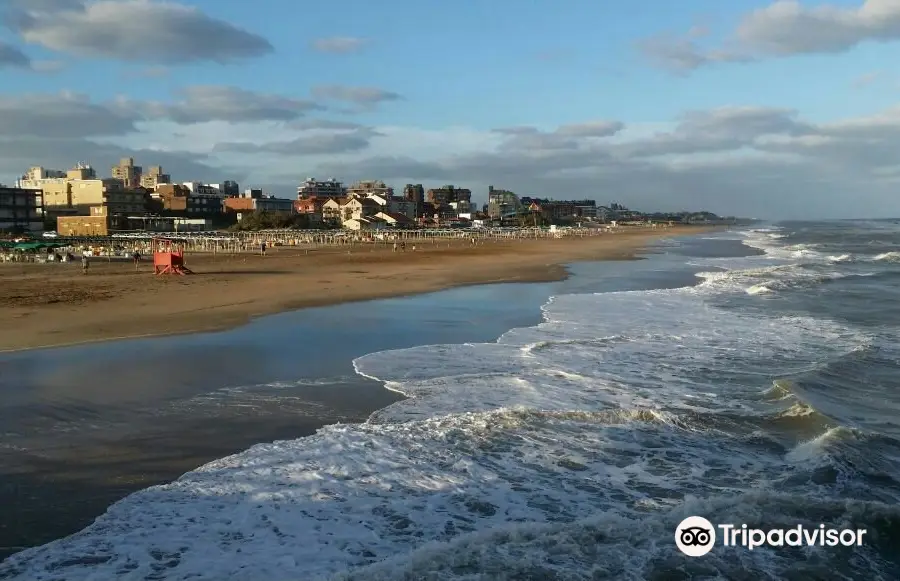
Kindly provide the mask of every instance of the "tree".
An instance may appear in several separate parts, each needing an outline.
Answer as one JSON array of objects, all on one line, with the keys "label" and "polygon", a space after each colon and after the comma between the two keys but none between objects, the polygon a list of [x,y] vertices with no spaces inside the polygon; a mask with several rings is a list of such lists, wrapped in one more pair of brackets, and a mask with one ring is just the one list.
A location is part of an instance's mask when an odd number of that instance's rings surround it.
[{"label": "tree", "polygon": [[242,219],[235,224],[232,229],[238,231],[252,231],[268,229],[293,228],[309,228],[309,222],[308,216],[304,214],[289,214],[277,213],[266,211],[255,211],[241,215]]}]

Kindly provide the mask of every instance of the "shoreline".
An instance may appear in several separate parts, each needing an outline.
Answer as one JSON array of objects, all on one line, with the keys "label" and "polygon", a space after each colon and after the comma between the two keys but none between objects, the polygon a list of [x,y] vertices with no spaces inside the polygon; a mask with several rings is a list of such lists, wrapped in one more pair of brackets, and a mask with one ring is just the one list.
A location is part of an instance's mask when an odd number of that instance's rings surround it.
[{"label": "shoreline", "polygon": [[340,247],[318,249],[313,252],[278,246],[268,256],[188,254],[185,262],[197,275],[181,277],[155,277],[146,262],[137,273],[131,263],[94,261],[87,276],[75,264],[0,264],[0,274],[4,279],[4,296],[0,297],[0,354],[122,340],[216,332],[236,328],[257,318],[305,308],[422,294],[463,286],[523,282],[553,282],[567,278],[566,264],[584,261],[633,260],[654,239],[695,234],[720,229],[706,226],[684,226],[661,230],[643,228],[585,237],[486,242],[473,247],[467,240],[422,244],[413,252],[394,252],[387,246],[355,247],[352,252]]},{"label": "shoreline", "polygon": [[[543,285],[518,287],[524,291],[496,290],[481,294],[476,288],[487,283],[459,284],[446,314],[438,315],[437,328],[425,330],[428,339],[397,330],[417,328],[418,321],[429,321],[428,299],[416,300],[397,317],[389,310],[372,315],[393,338],[386,343],[374,336],[362,336],[354,325],[325,326],[330,318],[324,314],[276,318],[224,350],[225,366],[218,365],[224,346],[189,347],[186,355],[176,346],[151,355],[132,350],[116,365],[100,365],[114,376],[126,368],[132,377],[153,378],[129,386],[125,400],[110,407],[104,394],[87,394],[73,414],[90,414],[92,424],[107,426],[101,431],[71,432],[64,444],[26,442],[20,452],[0,453],[0,467],[7,466],[6,477],[17,484],[3,493],[7,519],[20,523],[15,530],[0,532],[0,562],[24,548],[38,546],[80,531],[108,509],[113,503],[136,491],[173,480],[208,463],[245,450],[258,443],[303,438],[332,423],[362,423],[389,404],[410,397],[358,372],[351,360],[363,354],[428,342],[485,341],[523,323],[520,308],[502,307],[515,292],[515,305],[543,304]],[[267,368],[298,350],[310,357],[316,370],[334,349],[350,359],[353,379],[339,389],[299,386],[287,391],[275,387],[278,398],[265,405],[237,400],[242,405],[176,411],[163,403],[190,398],[226,384],[242,385],[247,381],[233,371],[249,364],[243,376],[253,376],[255,382],[281,382],[281,375],[257,376],[254,368]],[[82,368],[69,355],[32,351],[26,357],[33,361],[49,357],[60,362],[60,374],[42,375],[43,366],[25,367],[18,384],[41,402],[37,415],[55,421],[60,417],[81,422],[68,415],[69,397],[93,380],[89,365]],[[608,257],[589,257],[567,261],[641,260],[654,253],[648,238],[637,231],[629,240],[606,241],[616,247],[603,252]],[[465,302],[461,296],[485,297],[489,301],[475,308],[482,314],[478,327],[446,325]],[[201,369],[206,386],[194,386],[187,392],[165,380],[186,365]],[[278,337],[288,326],[297,341],[281,342],[268,354],[260,351],[266,326]],[[334,305],[353,320],[353,313],[366,309],[360,298],[355,306]],[[142,409],[158,405],[169,411],[149,419]],[[170,372],[159,378],[154,371],[158,361],[166,361]],[[247,416],[243,410],[247,404],[267,406]],[[655,235],[653,239],[700,232],[696,230]],[[556,280],[569,278],[574,272],[562,267]],[[326,364],[325,377],[339,371]],[[38,429],[34,436],[42,440],[47,429]],[[203,346],[203,337],[188,340]],[[286,396],[291,404],[285,407],[281,399]],[[168,385],[168,391],[160,391],[156,386]],[[508,281],[494,279],[490,286]]]},{"label": "shoreline", "polygon": [[[236,336],[233,342],[251,351],[250,362],[258,358],[252,351],[267,328],[289,327],[297,342],[281,342],[271,357],[289,357],[294,348],[307,353],[315,367],[321,364],[320,352],[338,344],[349,356],[353,376],[359,378],[336,392],[331,385],[320,395],[355,407],[358,415],[343,411],[309,418],[310,422],[298,426],[296,410],[283,408],[282,398],[310,400],[309,386],[293,392],[277,391],[278,401],[272,403],[269,413],[249,419],[243,415],[203,419],[209,427],[184,421],[188,416],[156,418],[150,427],[129,423],[129,434],[108,434],[109,445],[70,441],[72,457],[36,466],[37,472],[22,480],[21,490],[34,490],[34,485],[42,481],[40,512],[20,520],[30,528],[27,539],[15,538],[5,549],[39,546],[81,531],[118,500],[153,485],[170,482],[205,465],[245,451],[257,444],[281,440],[296,440],[312,436],[319,428],[335,423],[363,423],[389,405],[410,396],[360,372],[352,362],[359,356],[381,350],[404,349],[409,339],[393,339],[382,345],[376,336],[360,337],[368,346],[364,348],[339,338],[365,336],[353,325],[339,325],[338,337],[319,335],[330,332],[323,325],[330,317],[312,314],[312,321],[300,322],[304,317],[302,309],[297,314],[271,320],[249,330],[251,338]],[[505,289],[489,284],[493,291],[479,292],[478,285],[459,285],[448,303],[424,297],[410,299],[415,306],[403,309],[399,318],[413,330],[429,318],[428,301],[441,313],[423,333],[408,335],[413,345],[493,341],[511,328],[540,323],[539,307],[557,285],[513,285]],[[649,259],[665,250],[652,248],[646,237],[639,241],[628,241],[629,254],[620,243],[613,258],[581,259],[568,262],[594,262],[602,270],[590,267],[591,276],[603,276],[602,263]],[[481,337],[472,334],[472,327],[455,326],[431,335],[474,299],[480,303]],[[380,327],[397,319],[392,309],[378,310],[374,316]],[[346,320],[365,307],[359,304],[345,309],[343,305],[334,305]],[[581,268],[563,268],[563,279],[578,278]],[[521,308],[517,307],[514,320],[505,304],[527,305],[524,322]],[[198,365],[194,356],[174,360],[174,365]],[[31,358],[54,358],[55,354],[32,351]],[[213,375],[230,377],[229,370],[214,366]],[[0,550],[0,563],[18,552]],[[226,413],[244,408],[232,405],[215,408]],[[140,370],[153,370],[153,361],[143,361]],[[620,268],[629,268],[624,263],[611,268],[613,280]],[[91,484],[84,489],[72,485],[83,479]],[[23,509],[18,502],[8,502],[13,512]],[[179,349],[175,347],[162,352],[160,360]],[[107,466],[104,458],[115,457],[115,464]],[[310,355],[305,346],[310,342],[316,345]],[[215,344],[208,349],[219,352],[223,345]],[[75,382],[84,381],[84,374],[75,374]],[[123,476],[140,474],[139,482]],[[69,507],[75,497],[78,501],[78,509]],[[134,444],[153,442],[152,448]],[[206,449],[212,441],[218,450]],[[190,340],[202,344],[203,337]],[[65,366],[70,355],[62,355]],[[59,513],[68,516],[60,522]],[[490,313],[490,323],[483,318]],[[161,381],[154,376],[153,385]]]}]

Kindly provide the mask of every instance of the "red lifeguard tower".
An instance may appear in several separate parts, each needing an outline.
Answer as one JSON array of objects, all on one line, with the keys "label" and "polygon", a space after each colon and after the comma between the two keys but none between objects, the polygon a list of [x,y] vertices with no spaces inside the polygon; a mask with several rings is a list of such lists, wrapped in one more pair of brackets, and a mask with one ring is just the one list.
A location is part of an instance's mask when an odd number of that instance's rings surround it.
[{"label": "red lifeguard tower", "polygon": [[152,242],[154,251],[154,273],[157,275],[167,274],[174,275],[181,275],[194,274],[184,264],[184,242],[166,238],[153,238]]}]

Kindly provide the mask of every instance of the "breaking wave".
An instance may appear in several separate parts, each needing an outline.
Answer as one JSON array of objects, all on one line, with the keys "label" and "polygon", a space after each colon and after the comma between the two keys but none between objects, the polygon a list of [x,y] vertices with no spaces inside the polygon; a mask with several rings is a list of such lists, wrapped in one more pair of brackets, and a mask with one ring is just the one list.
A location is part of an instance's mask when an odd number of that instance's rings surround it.
[{"label": "breaking wave", "polygon": [[[740,233],[740,239],[766,253],[757,257],[708,260],[699,285],[675,289],[557,295],[543,306],[543,323],[510,330],[493,343],[432,345],[369,354],[353,361],[356,372],[408,397],[377,412],[363,425],[330,425],[309,438],[260,445],[192,471],[175,482],[141,491],[115,504],[91,526],[76,535],[15,555],[0,566],[0,579],[226,579],[461,580],[490,579],[651,579],[676,571],[683,578],[827,578],[831,575],[897,578],[896,548],[900,542],[900,487],[890,463],[900,456],[900,441],[847,425],[818,409],[795,380],[868,346],[872,338],[852,326],[822,317],[749,314],[720,306],[721,297],[736,291],[750,300],[782,289],[819,286],[846,273],[803,270],[802,261],[819,259],[813,246],[778,246],[786,235],[777,229]],[[801,524],[867,528],[875,542],[860,549],[732,552],[717,547],[708,558],[685,561],[670,540],[677,522],[695,513],[717,522],[741,522],[766,528]]]}]

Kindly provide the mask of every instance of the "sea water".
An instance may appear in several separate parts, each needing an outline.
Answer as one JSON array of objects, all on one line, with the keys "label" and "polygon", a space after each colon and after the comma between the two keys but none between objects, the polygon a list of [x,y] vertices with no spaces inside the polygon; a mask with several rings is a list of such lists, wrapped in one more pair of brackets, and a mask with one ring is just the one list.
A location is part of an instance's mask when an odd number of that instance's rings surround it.
[{"label": "sea water", "polygon": [[[180,580],[389,579],[897,579],[900,575],[900,375],[897,340],[900,327],[900,226],[890,221],[794,223],[707,235],[704,240],[671,239],[640,265],[641,285],[609,280],[629,269],[611,265],[580,268],[569,293],[553,295],[543,307],[543,323],[509,331],[490,343],[421,346],[369,354],[354,360],[355,371],[409,397],[373,414],[365,425],[332,425],[307,438],[264,444],[199,468],[175,482],[128,496],[80,534],[14,555],[0,566],[0,579],[176,579]],[[755,528],[826,527],[868,530],[864,546],[755,549],[719,547],[700,559],[683,556],[673,543],[676,524],[689,515]],[[655,271],[666,284],[646,285]]]}]

